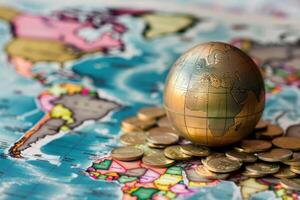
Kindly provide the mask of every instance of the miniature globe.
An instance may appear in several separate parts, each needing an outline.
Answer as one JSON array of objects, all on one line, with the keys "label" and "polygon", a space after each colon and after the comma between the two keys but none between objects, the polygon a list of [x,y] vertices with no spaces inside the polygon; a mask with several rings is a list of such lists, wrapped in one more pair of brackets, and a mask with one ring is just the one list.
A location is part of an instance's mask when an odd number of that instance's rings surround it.
[{"label": "miniature globe", "polygon": [[263,77],[258,67],[249,56],[239,49],[229,44],[218,42],[210,42],[198,45],[184,53],[175,63],[169,73],[166,83],[164,93],[164,105],[169,119],[173,127],[184,137],[194,143],[209,146],[225,146],[239,141],[251,133],[261,116],[264,108],[265,100],[265,94]]}]

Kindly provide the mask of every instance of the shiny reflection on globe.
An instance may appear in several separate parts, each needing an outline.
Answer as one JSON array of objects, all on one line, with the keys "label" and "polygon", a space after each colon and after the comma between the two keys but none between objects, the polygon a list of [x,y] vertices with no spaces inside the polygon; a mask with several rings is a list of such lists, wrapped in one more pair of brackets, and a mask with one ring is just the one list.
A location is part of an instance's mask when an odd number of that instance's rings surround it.
[{"label": "shiny reflection on globe", "polygon": [[164,105],[169,119],[172,125],[187,139],[195,143],[208,146],[222,146],[231,144],[241,140],[251,132],[260,118],[264,108],[265,98],[264,81],[259,69],[249,56],[239,49],[226,43],[216,42],[210,42],[198,45],[184,53],[176,62],[169,73],[166,83],[164,93]]}]

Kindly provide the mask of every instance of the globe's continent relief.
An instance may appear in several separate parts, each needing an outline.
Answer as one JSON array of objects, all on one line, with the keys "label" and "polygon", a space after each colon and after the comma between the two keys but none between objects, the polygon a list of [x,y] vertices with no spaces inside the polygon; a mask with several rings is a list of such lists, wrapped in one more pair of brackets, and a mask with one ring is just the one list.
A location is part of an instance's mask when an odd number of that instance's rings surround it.
[{"label": "globe's continent relief", "polygon": [[184,120],[184,124],[191,139],[196,136],[192,132],[201,129],[209,129],[213,137],[221,137],[225,135],[238,138],[243,135],[236,135],[232,132],[239,132],[241,127],[247,131],[260,118],[264,103],[264,88],[261,75],[251,59],[240,51],[240,50],[228,45],[219,45],[212,44],[204,46],[197,46],[186,53],[179,59],[171,73],[175,73],[176,79],[174,83],[176,88],[184,90],[184,106],[183,110]]}]

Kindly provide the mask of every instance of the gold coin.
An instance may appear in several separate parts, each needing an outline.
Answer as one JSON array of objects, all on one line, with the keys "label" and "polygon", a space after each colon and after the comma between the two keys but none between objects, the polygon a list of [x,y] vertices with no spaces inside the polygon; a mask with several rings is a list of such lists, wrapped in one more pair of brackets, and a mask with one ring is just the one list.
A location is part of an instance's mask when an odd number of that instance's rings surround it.
[{"label": "gold coin", "polygon": [[207,159],[205,160],[208,160],[212,158],[223,157],[226,155],[223,153],[215,152],[211,152],[211,154],[205,158]]},{"label": "gold coin", "polygon": [[290,166],[290,170],[295,173],[298,174],[300,174],[300,166]]},{"label": "gold coin", "polygon": [[256,133],[257,136],[261,138],[273,138],[277,137],[282,136],[284,131],[283,130],[280,126],[272,124],[270,124],[266,127],[268,128],[265,130],[260,131]]},{"label": "gold coin", "polygon": [[202,161],[203,165],[209,170],[213,172],[221,173],[225,173],[232,172],[238,170],[241,166],[243,164],[236,160],[230,159],[228,157],[224,156],[222,157],[216,157],[208,159]]},{"label": "gold coin", "polygon": [[144,156],[154,153],[163,153],[163,150],[162,149],[152,148],[151,148],[145,144],[139,144],[141,145],[137,145],[136,147],[140,148],[144,151],[144,155],[142,156]]},{"label": "gold coin", "polygon": [[144,144],[146,141],[146,134],[143,132],[134,132],[130,133],[126,133],[120,136],[120,139],[121,143],[122,143],[126,145],[133,145]]},{"label": "gold coin", "polygon": [[209,179],[224,179],[229,178],[227,177],[231,174],[227,173],[215,173],[208,170],[205,166],[201,165],[197,166],[196,170],[195,170],[198,175],[204,178]]},{"label": "gold coin", "polygon": [[256,124],[255,129],[256,131],[266,129],[268,126],[269,122],[264,120],[261,120]]},{"label": "gold coin", "polygon": [[165,117],[160,118],[157,123],[158,126],[161,127],[167,127],[171,128],[172,126],[170,123],[169,119],[165,116]]},{"label": "gold coin", "polygon": [[179,136],[173,131],[169,128],[157,127],[158,128],[154,128],[150,130],[149,131],[147,137],[147,141],[154,144],[163,145],[169,145],[177,143],[179,140]]},{"label": "gold coin", "polygon": [[300,150],[300,138],[294,137],[278,137],[274,139],[273,138],[272,142],[274,145],[280,148],[293,150],[296,151]]},{"label": "gold coin", "polygon": [[139,131],[146,130],[150,128],[156,124],[156,121],[154,120],[140,120],[139,118],[135,117],[131,117],[124,119],[121,124],[122,128],[128,131],[130,130],[133,131]]},{"label": "gold coin", "polygon": [[185,144],[187,145],[180,145],[181,149],[181,151],[185,154],[192,156],[202,157],[207,156],[211,153],[210,152],[209,148],[202,146],[190,144]]},{"label": "gold coin", "polygon": [[172,145],[174,146],[170,146],[165,149],[164,150],[164,155],[169,158],[175,160],[186,160],[191,158],[191,156],[183,153],[181,150],[181,147],[178,145]]},{"label": "gold coin", "polygon": [[166,158],[163,152],[159,152],[157,153],[153,153],[143,157],[142,160],[143,163],[150,166],[155,167],[167,167],[173,165],[175,162],[176,161]]},{"label": "gold coin", "polygon": [[291,190],[300,191],[300,179],[298,178],[289,179],[285,178],[282,178],[280,181],[281,185],[285,188],[289,190]]},{"label": "gold coin", "polygon": [[133,127],[125,126],[121,125],[121,128],[122,132],[127,133],[135,132],[139,132],[144,131],[140,128],[136,127],[131,126]]},{"label": "gold coin", "polygon": [[137,115],[139,119],[144,120],[149,120],[149,119],[151,120],[159,118],[165,116],[166,113],[165,112],[164,108],[158,107],[146,107],[148,108],[143,108],[139,110]]},{"label": "gold coin", "polygon": [[277,164],[273,163],[253,163],[255,164],[247,165],[246,166],[246,170],[248,170],[256,173],[265,174],[273,174],[278,172],[280,168],[281,167]]},{"label": "gold coin", "polygon": [[148,142],[146,143],[148,147],[159,149],[163,149],[167,147],[167,145],[164,145],[154,144],[150,142]]},{"label": "gold coin", "polygon": [[291,159],[288,160],[283,162],[284,164],[292,166],[300,166],[300,153],[298,152],[294,152]]},{"label": "gold coin", "polygon": [[299,124],[295,124],[288,127],[286,131],[285,136],[290,137],[298,137],[299,139],[300,135],[300,124],[298,123]]},{"label": "gold coin", "polygon": [[273,174],[274,177],[279,178],[293,178],[297,176],[297,174],[292,171],[291,171],[289,167],[281,167],[279,171],[277,173]]},{"label": "gold coin", "polygon": [[251,171],[246,169],[242,174],[243,176],[251,178],[257,178],[265,176],[265,174],[262,174],[257,172]]},{"label": "gold coin", "polygon": [[292,157],[293,152],[287,149],[274,148],[267,152],[258,153],[257,155],[259,159],[265,161],[270,162],[274,162],[285,161]]},{"label": "gold coin", "polygon": [[111,155],[114,158],[121,161],[132,161],[140,159],[143,155],[143,150],[139,148],[131,146],[128,146],[124,147],[119,147],[112,150]]},{"label": "gold coin", "polygon": [[245,152],[248,153],[253,153],[258,152],[265,151],[271,148],[272,146],[272,145],[269,141],[261,140],[242,140],[240,147],[235,148],[239,151]]},{"label": "gold coin", "polygon": [[231,159],[233,159],[237,160],[241,162],[255,162],[257,159],[257,157],[252,154],[247,153],[243,152],[241,152],[234,150],[232,150],[225,153],[225,155]]}]

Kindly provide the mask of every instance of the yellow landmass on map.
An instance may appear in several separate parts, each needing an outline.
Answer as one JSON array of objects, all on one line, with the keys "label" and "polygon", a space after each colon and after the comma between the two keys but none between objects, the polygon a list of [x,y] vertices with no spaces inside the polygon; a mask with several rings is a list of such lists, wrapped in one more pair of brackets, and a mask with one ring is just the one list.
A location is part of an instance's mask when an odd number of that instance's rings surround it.
[{"label": "yellow landmass on map", "polygon": [[9,7],[3,6],[0,5],[0,19],[10,22],[11,21],[17,16],[21,13],[20,12],[14,9]]},{"label": "yellow landmass on map", "polygon": [[249,199],[253,194],[264,191],[268,190],[268,186],[266,185],[261,184],[256,181],[256,179],[252,178],[248,178],[250,179],[245,180],[240,183],[241,191],[241,192],[243,199]]},{"label": "yellow landmass on map", "polygon": [[74,119],[72,117],[72,113],[69,109],[65,107],[61,104],[58,104],[51,110],[50,115],[52,118],[61,118],[63,119],[68,123],[66,124],[70,124],[74,123]]},{"label": "yellow landmass on map", "polygon": [[46,62],[44,61],[52,62],[56,62],[63,63],[69,60],[73,60],[81,56],[81,54],[73,50],[73,49],[58,41],[50,40],[35,39],[23,38],[15,38],[6,45],[6,51],[8,55],[13,57],[16,56],[21,57],[28,60],[32,62]]},{"label": "yellow landmass on map", "polygon": [[159,36],[164,35],[170,34],[183,31],[188,28],[192,26],[195,23],[196,19],[188,15],[174,14],[159,14],[155,13],[153,14],[146,14],[142,15],[142,18],[146,21],[147,25],[147,27],[144,32],[145,37],[151,39]]}]

